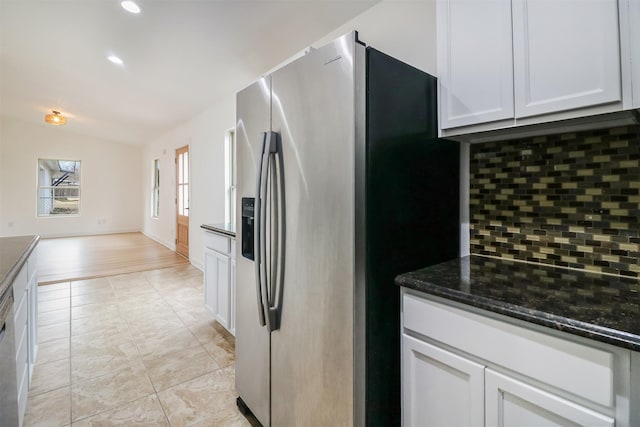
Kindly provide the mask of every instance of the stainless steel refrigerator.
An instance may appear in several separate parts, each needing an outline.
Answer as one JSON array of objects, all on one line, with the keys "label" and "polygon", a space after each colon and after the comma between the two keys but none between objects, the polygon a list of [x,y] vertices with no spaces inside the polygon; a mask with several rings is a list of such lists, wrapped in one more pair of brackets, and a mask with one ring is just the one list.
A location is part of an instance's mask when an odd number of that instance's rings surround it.
[{"label": "stainless steel refrigerator", "polygon": [[308,426],[397,425],[400,421],[400,351],[399,290],[392,281],[397,274],[457,257],[459,237],[459,148],[456,142],[437,140],[436,79],[361,43],[354,32],[310,53],[248,86],[237,94],[237,221],[240,241],[237,246],[236,381],[239,408],[252,412],[264,426]]}]

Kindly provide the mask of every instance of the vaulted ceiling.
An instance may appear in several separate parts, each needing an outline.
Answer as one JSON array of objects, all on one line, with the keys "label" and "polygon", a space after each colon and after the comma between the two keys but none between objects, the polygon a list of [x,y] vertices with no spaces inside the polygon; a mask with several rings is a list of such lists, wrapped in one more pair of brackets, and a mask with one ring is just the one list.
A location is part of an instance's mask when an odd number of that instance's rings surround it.
[{"label": "vaulted ceiling", "polygon": [[[129,14],[120,5],[120,0],[0,0],[0,116],[44,125],[44,115],[52,110],[62,111],[68,117],[67,130],[104,139],[135,144],[146,143],[204,110],[219,100],[229,96],[265,72],[375,4],[380,0],[138,0],[140,14]],[[106,59],[113,53],[125,62],[117,66]]]}]

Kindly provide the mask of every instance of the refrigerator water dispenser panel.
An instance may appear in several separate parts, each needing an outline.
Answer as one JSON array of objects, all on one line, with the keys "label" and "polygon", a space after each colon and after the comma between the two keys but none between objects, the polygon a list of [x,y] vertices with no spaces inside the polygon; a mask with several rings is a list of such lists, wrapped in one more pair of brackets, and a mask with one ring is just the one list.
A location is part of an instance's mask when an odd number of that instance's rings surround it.
[{"label": "refrigerator water dispenser panel", "polygon": [[241,244],[242,256],[250,260],[254,260],[254,208],[255,198],[242,198],[241,203],[242,214],[241,227]]}]

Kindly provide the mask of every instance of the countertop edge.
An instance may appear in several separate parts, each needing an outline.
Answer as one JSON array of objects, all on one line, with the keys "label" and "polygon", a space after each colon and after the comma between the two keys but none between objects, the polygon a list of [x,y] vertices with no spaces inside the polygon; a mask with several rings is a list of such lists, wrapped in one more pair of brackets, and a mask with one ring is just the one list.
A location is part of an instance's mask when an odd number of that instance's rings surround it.
[{"label": "countertop edge", "polygon": [[26,261],[29,257],[35,248],[40,239],[40,235],[34,235],[33,237],[21,255],[16,261],[12,268],[7,272],[0,286],[0,295],[4,295],[4,294],[16,277]]},{"label": "countertop edge", "polygon": [[473,296],[424,281],[408,278],[400,275],[394,280],[397,285],[423,293],[432,295],[520,320],[601,342],[635,351],[640,351],[640,336],[625,332],[540,311],[512,304],[500,302],[485,297]]},{"label": "countertop edge", "polygon": [[199,227],[208,231],[220,234],[230,237],[234,238],[236,237],[236,233],[222,228],[219,228],[215,226],[206,224],[203,224]]}]

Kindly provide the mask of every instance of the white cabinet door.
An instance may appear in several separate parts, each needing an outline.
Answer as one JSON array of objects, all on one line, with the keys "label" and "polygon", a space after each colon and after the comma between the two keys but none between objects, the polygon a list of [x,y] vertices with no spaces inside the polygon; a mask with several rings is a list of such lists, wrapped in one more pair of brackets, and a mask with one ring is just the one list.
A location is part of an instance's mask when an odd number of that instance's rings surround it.
[{"label": "white cabinet door", "polygon": [[230,257],[207,248],[205,250],[205,308],[212,313],[218,322],[228,330],[230,327],[229,319],[230,311],[230,303],[229,299],[230,293]]},{"label": "white cabinet door", "polygon": [[204,265],[205,263],[204,280],[205,308],[213,315],[215,316],[215,311],[217,295],[217,263],[216,252],[205,247],[204,254]]},{"label": "white cabinet door", "polygon": [[215,258],[217,278],[217,291],[215,311],[216,320],[229,331],[230,327],[230,260],[229,256],[217,253],[215,253]]},{"label": "white cabinet door", "polygon": [[621,101],[621,88],[617,0],[513,0],[513,51],[514,65],[515,117],[518,118],[608,103]]},{"label": "white cabinet door", "polygon": [[486,394],[485,398],[486,410],[486,426],[515,427],[574,427],[578,426],[601,427],[612,427],[616,424],[613,418],[598,413],[557,396],[496,372],[488,368],[485,371]]},{"label": "white cabinet door", "polygon": [[511,5],[510,0],[439,0],[437,5],[438,67],[440,86],[440,127],[444,129],[511,118],[514,114],[513,101],[513,83]]},{"label": "white cabinet door", "polygon": [[410,336],[403,333],[402,400],[403,426],[437,427],[444,426],[484,426],[484,367],[476,363]]},{"label": "white cabinet door", "polygon": [[[38,352],[38,302],[37,275],[33,275],[28,286],[27,299],[28,297],[28,313],[29,321],[28,319],[29,369],[29,383],[31,383],[32,376]],[[31,265],[31,260],[28,261]]]}]

